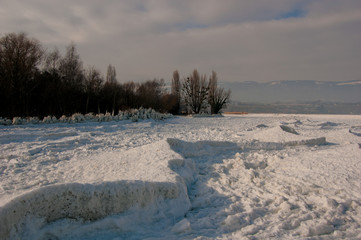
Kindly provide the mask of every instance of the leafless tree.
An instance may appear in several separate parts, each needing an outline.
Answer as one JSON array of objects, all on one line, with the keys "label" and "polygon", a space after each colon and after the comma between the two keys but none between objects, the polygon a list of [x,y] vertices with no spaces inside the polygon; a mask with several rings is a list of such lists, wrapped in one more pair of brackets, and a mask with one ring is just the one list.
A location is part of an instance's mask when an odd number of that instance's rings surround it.
[{"label": "leafless tree", "polygon": [[187,78],[183,81],[183,88],[182,86],[183,95],[185,103],[193,113],[197,114],[201,112],[201,111],[205,106],[208,94],[208,85],[206,77],[206,75],[202,75],[200,76],[197,70],[194,70],[192,74]]},{"label": "leafless tree", "polygon": [[58,49],[56,47],[54,50],[45,54],[44,69],[44,70],[50,72],[48,73],[53,73],[58,71],[60,67],[61,61],[61,56]]},{"label": "leafless tree", "polygon": [[179,97],[180,98],[181,91],[180,90],[180,79],[179,74],[177,70],[176,69],[173,73],[172,84],[171,89],[171,93],[174,95]]},{"label": "leafless tree", "polygon": [[110,64],[109,63],[107,70],[106,80],[104,88],[105,87],[107,90],[109,95],[110,94],[112,98],[112,108],[111,106],[112,115],[114,115],[116,110],[115,108],[116,106],[116,101],[119,96],[118,96],[120,91],[119,90],[120,86],[117,81],[116,76],[116,71],[115,67]]},{"label": "leafless tree", "polygon": [[116,71],[115,67],[110,64],[109,64],[107,69],[106,82],[109,83],[113,83],[117,82],[116,75]]},{"label": "leafless tree", "polygon": [[84,107],[82,101],[82,95],[85,88],[84,83],[84,73],[83,64],[80,56],[77,51],[74,43],[72,43],[67,47],[65,56],[60,60],[59,73],[61,81],[61,88],[60,90],[62,93],[59,100],[62,111],[65,114],[70,114],[76,112],[80,112]]},{"label": "leafless tree", "polygon": [[[44,52],[38,40],[28,38],[25,33],[10,33],[0,39],[0,89],[2,97],[1,101],[6,101],[11,109],[8,109],[7,114],[11,116],[27,114],[29,113],[28,104],[28,99],[32,90],[34,85],[33,83],[35,74],[38,72],[38,67],[42,60],[43,54]],[[9,107],[5,106],[3,107],[7,108]]]},{"label": "leafless tree", "polygon": [[209,79],[209,87],[208,98],[208,102],[211,108],[211,113],[214,114],[218,114],[221,109],[226,106],[226,105],[230,100],[231,91],[230,90],[226,91],[222,88],[217,86],[218,77],[215,71],[212,71],[212,74]]},{"label": "leafless tree", "polygon": [[137,85],[136,94],[138,100],[137,107],[151,108],[156,109],[160,109],[161,107],[161,103],[162,97],[164,94],[164,88],[165,84],[163,79],[157,80],[159,79],[153,79]]},{"label": "leafless tree", "polygon": [[[171,112],[177,114],[179,114],[180,110],[181,96],[181,84],[179,74],[177,70],[173,72],[173,75],[171,89],[171,94],[168,98],[169,101],[172,102]],[[169,107],[168,108],[169,110]]]},{"label": "leafless tree", "polygon": [[[88,67],[85,74],[85,90],[87,98],[86,101],[86,107],[85,112],[88,113],[89,111],[89,102],[92,100],[98,102],[96,103],[97,107],[98,113],[100,113],[99,99],[103,81],[103,79],[101,75],[99,70],[92,66],[93,67]],[[94,105],[96,105],[95,104],[91,104]]]},{"label": "leafless tree", "polygon": [[[119,110],[141,107],[151,107],[158,111],[169,112],[176,114],[180,114],[180,103],[186,105],[189,112],[198,113],[205,109],[210,109],[207,99],[211,105],[213,98],[216,104],[220,101],[222,106],[229,98],[229,94],[223,92],[224,90],[217,87],[215,79],[212,74],[209,85],[206,75],[200,75],[196,69],[185,79],[181,80],[178,71],[173,72],[171,92],[167,91],[163,80],[154,79],[141,83],[130,82],[121,84],[117,81],[115,67],[111,65],[108,66],[105,81],[100,72],[94,67],[88,67],[85,71],[79,54],[74,43],[70,44],[62,56],[56,48],[46,54],[37,40],[28,38],[24,33],[12,33],[0,38],[0,117],[31,116],[43,117],[50,114],[59,117],[63,115],[70,115],[77,112],[85,113],[90,112],[110,112],[114,115]],[[212,112],[216,112],[216,107],[212,107]],[[225,100],[216,96],[225,96]]]},{"label": "leafless tree", "polygon": [[65,82],[67,84],[68,84],[73,87],[77,87],[81,88],[83,84],[84,79],[84,75],[83,64],[81,60],[80,56],[77,51],[74,43],[71,43],[67,48],[65,56],[62,59],[60,65],[60,70],[62,78]]},{"label": "leafless tree", "polygon": [[136,107],[135,103],[136,101],[136,97],[135,92],[137,88],[137,84],[132,81],[122,84],[123,92],[123,94],[121,100],[122,100],[121,104],[123,109],[132,108]]}]

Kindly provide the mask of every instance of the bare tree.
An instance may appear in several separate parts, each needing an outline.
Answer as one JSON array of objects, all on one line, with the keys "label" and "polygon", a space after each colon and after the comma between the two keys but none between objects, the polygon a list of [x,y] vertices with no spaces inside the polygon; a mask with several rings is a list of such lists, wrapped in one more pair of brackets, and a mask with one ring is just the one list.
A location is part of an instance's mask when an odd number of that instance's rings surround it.
[{"label": "bare tree", "polygon": [[180,79],[179,74],[177,70],[176,69],[173,73],[172,84],[171,89],[171,93],[175,95],[180,97],[181,92],[180,91]]},{"label": "bare tree", "polygon": [[200,76],[197,70],[194,70],[192,74],[186,79],[183,82],[183,86],[182,90],[185,103],[190,109],[193,113],[198,114],[205,106],[208,94],[208,85],[206,77],[206,75],[202,75]]},{"label": "bare tree", "polygon": [[132,108],[136,107],[136,95],[135,93],[137,88],[137,84],[132,81],[122,84],[123,91],[123,94],[121,98],[121,105],[123,109]]},{"label": "bare tree", "polygon": [[60,66],[61,62],[61,56],[58,49],[56,47],[54,50],[50,52],[45,54],[44,69],[44,70],[49,72],[50,73],[54,73],[58,71],[59,71]]},{"label": "bare tree", "polygon": [[[93,67],[88,67],[85,74],[85,90],[87,98],[86,101],[86,107],[85,112],[88,113],[89,111],[89,102],[92,100],[98,102],[96,103],[97,107],[98,113],[100,113],[100,109],[99,102],[100,92],[102,87],[103,79],[101,76],[100,71],[96,69],[92,66]],[[91,104],[94,105],[96,104]]]},{"label": "bare tree", "polygon": [[215,71],[212,71],[212,75],[210,76],[209,83],[208,102],[211,108],[211,113],[214,114],[218,114],[221,109],[228,103],[230,99],[231,92],[230,90],[226,91],[224,89],[217,86],[217,82],[218,80],[217,75]]},{"label": "bare tree", "polygon": [[33,83],[35,74],[38,72],[38,67],[42,60],[43,50],[40,43],[35,39],[29,39],[25,33],[10,33],[0,39],[0,92],[2,105],[6,102],[7,106],[1,106],[7,109],[6,115],[11,116],[29,114],[29,101],[30,95],[33,89],[34,83]]},{"label": "bare tree", "polygon": [[171,95],[169,100],[173,100],[173,105],[174,105],[171,110],[172,113],[179,114],[180,110],[181,96],[181,84],[179,74],[177,70],[173,72],[173,75],[171,89]]},{"label": "bare tree", "polygon": [[81,112],[84,106],[81,100],[84,89],[84,73],[83,64],[81,60],[80,56],[77,51],[74,43],[72,43],[67,47],[65,56],[61,59],[59,69],[59,73],[61,80],[61,88],[60,103],[63,114],[70,114],[76,112]]},{"label": "bare tree", "polygon": [[105,87],[111,96],[112,98],[112,108],[111,106],[112,115],[116,114],[115,113],[116,99],[118,96],[120,86],[119,85],[117,82],[116,76],[116,72],[115,67],[110,64],[109,63],[107,70],[106,80]]},{"label": "bare tree", "polygon": [[109,64],[107,69],[106,82],[109,83],[113,83],[117,82],[116,75],[116,71],[115,67],[110,64]]},{"label": "bare tree", "polygon": [[162,97],[164,94],[164,85],[165,87],[164,79],[152,79],[154,80],[149,80],[143,83],[139,84],[137,89],[136,90],[136,94],[138,101],[137,105],[140,107],[148,108],[157,109],[157,110],[161,108],[161,103]]},{"label": "bare tree", "polygon": [[60,70],[62,78],[64,79],[65,83],[70,85],[73,87],[77,87],[81,88],[83,84],[84,77],[83,64],[81,60],[80,56],[77,51],[74,43],[71,43],[67,48],[65,57],[61,60],[60,66]]}]

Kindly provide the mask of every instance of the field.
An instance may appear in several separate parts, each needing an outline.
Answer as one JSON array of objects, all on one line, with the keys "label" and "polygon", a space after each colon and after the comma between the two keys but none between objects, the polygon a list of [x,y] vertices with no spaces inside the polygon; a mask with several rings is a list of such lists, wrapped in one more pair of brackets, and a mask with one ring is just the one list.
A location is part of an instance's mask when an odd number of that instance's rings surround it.
[{"label": "field", "polygon": [[257,239],[361,239],[361,115],[306,115],[250,114],[245,115],[226,115],[222,117],[176,117],[160,121],[150,120],[135,122],[128,121],[15,125],[11,126],[0,126],[0,233],[1,239]]}]

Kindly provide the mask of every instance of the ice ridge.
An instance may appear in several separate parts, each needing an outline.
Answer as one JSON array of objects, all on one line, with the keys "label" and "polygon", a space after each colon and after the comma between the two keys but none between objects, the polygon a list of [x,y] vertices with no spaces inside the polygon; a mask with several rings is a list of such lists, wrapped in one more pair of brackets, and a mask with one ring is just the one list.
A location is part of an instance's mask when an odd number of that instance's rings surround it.
[{"label": "ice ridge", "polygon": [[0,209],[0,235],[6,239],[11,238],[24,231],[23,226],[28,217],[42,218],[46,223],[50,223],[60,219],[68,218],[73,219],[81,219],[85,221],[94,221],[112,215],[121,213],[133,207],[143,208],[148,205],[162,205],[163,213],[165,217],[171,217],[182,216],[189,209],[190,205],[184,181],[180,180],[181,181],[171,182],[120,181],[116,182],[105,182],[97,184],[82,184],[78,183],[64,184],[44,187],[21,196],[14,199]]}]

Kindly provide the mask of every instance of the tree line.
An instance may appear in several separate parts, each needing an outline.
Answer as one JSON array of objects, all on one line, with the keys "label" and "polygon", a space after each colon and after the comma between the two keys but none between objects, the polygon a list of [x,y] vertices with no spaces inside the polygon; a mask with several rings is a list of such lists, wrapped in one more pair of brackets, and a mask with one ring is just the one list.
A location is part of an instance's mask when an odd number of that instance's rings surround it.
[{"label": "tree line", "polygon": [[107,69],[106,77],[104,78],[99,70],[92,65],[85,68],[75,44],[71,43],[66,49],[65,54],[61,55],[59,50],[45,51],[39,41],[33,38],[29,38],[25,33],[10,33],[0,38],[0,116],[9,118],[34,116],[43,117],[50,115],[59,117],[63,115],[71,115],[75,113],[110,113],[114,116],[118,111],[136,108],[151,108],[160,112],[168,112],[173,114],[206,112],[217,113],[230,101],[230,91],[226,91],[217,85],[217,76],[214,71],[208,80],[206,75],[200,75],[196,69],[186,78],[180,79],[178,71],[174,71],[170,93],[163,79],[154,79],[139,83],[131,81],[123,83],[118,82],[115,67],[110,64]]}]

